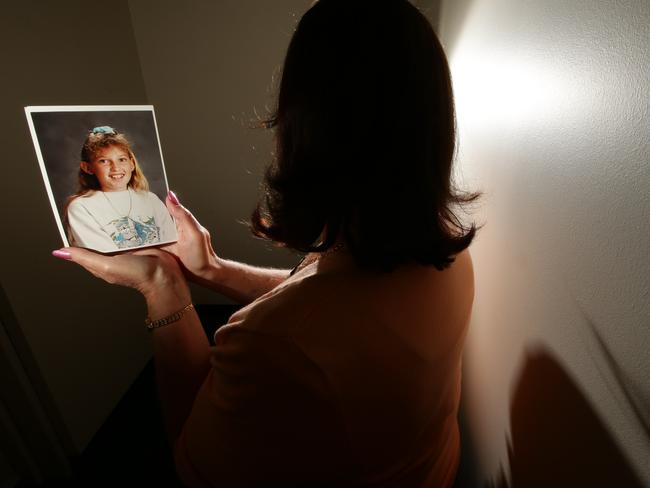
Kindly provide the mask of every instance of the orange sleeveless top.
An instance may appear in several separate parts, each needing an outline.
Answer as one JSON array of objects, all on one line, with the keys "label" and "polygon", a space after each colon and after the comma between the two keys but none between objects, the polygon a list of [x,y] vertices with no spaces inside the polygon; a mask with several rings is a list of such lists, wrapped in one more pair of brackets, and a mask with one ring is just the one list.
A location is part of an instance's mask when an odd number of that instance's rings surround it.
[{"label": "orange sleeveless top", "polygon": [[246,486],[293,486],[444,487],[453,485],[459,459],[460,444],[457,417],[460,392],[462,350],[474,293],[461,292],[468,275],[448,278],[434,268],[412,267],[379,278],[357,273],[319,273],[315,262],[291,276],[286,281],[233,315],[216,333],[211,356],[212,367],[199,392],[173,451],[179,477],[189,487]]}]

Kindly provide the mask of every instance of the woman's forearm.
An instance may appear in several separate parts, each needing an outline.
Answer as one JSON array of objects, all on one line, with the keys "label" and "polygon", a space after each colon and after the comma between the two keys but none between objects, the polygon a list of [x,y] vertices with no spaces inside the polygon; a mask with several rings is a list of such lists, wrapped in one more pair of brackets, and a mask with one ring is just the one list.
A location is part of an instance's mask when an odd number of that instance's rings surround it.
[{"label": "woman's forearm", "polygon": [[217,292],[241,304],[248,304],[277,286],[289,277],[290,270],[284,269],[263,268],[225,259],[217,259],[201,277],[195,277],[193,281]]},{"label": "woman's forearm", "polygon": [[[170,445],[173,449],[185,422],[190,414],[194,400],[210,369],[210,344],[196,312],[193,310],[184,314],[178,321],[152,330],[154,360],[158,390],[165,427]],[[277,286],[289,276],[290,270],[268,269],[260,268],[233,261],[218,259],[202,277],[194,280],[241,303],[248,303]],[[147,301],[149,317],[154,320],[168,316],[184,308],[192,299],[185,279],[169,278],[163,277],[143,293]]]},{"label": "woman's forearm", "polygon": [[[178,321],[151,330],[156,378],[164,423],[170,445],[172,449],[190,412],[195,398],[210,369],[209,356],[209,341],[196,313],[194,310],[186,313]],[[166,317],[184,308],[191,300],[189,290],[184,282],[167,283],[163,286],[157,287],[145,295],[149,317],[154,320]]]}]

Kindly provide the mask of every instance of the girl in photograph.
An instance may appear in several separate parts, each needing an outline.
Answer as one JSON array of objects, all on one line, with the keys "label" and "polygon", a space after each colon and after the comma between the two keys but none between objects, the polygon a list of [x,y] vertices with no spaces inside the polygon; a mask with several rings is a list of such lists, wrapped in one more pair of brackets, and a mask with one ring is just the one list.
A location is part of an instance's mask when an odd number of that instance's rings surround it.
[{"label": "girl in photograph", "polygon": [[172,241],[176,239],[175,225],[162,201],[152,192],[126,137],[111,127],[95,127],[87,136],[82,146],[79,174],[79,190],[67,199],[64,212],[66,231],[71,245],[106,252]]}]

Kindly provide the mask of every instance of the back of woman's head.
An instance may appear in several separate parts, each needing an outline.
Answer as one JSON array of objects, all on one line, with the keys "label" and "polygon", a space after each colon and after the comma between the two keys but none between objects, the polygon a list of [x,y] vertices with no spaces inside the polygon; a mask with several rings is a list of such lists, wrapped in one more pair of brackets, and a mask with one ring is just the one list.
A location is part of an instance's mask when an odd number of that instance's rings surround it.
[{"label": "back of woman's head", "polygon": [[319,0],[301,19],[290,43],[284,64],[276,112],[263,124],[276,129],[276,155],[266,172],[263,198],[252,215],[251,227],[254,234],[303,252],[324,251],[341,235],[358,264],[367,269],[391,270],[403,263],[415,262],[443,269],[453,262],[453,256],[468,247],[475,235],[476,226],[465,229],[452,210],[453,205],[472,202],[481,194],[460,195],[451,180],[456,141],[454,106],[449,68],[444,52],[427,19],[406,0]]}]

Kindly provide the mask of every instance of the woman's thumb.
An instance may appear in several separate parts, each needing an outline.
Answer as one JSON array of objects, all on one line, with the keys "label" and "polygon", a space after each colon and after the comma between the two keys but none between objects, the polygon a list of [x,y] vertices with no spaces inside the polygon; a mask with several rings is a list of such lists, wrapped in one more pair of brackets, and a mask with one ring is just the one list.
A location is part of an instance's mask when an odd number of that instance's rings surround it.
[{"label": "woman's thumb", "polygon": [[180,205],[180,201],[179,201],[177,196],[176,195],[173,191],[169,190],[167,195],[167,199],[175,206],[179,206]]},{"label": "woman's thumb", "polygon": [[200,229],[200,224],[188,209],[181,205],[179,199],[173,191],[169,191],[165,203],[168,210],[176,221],[177,225],[194,227]]}]

